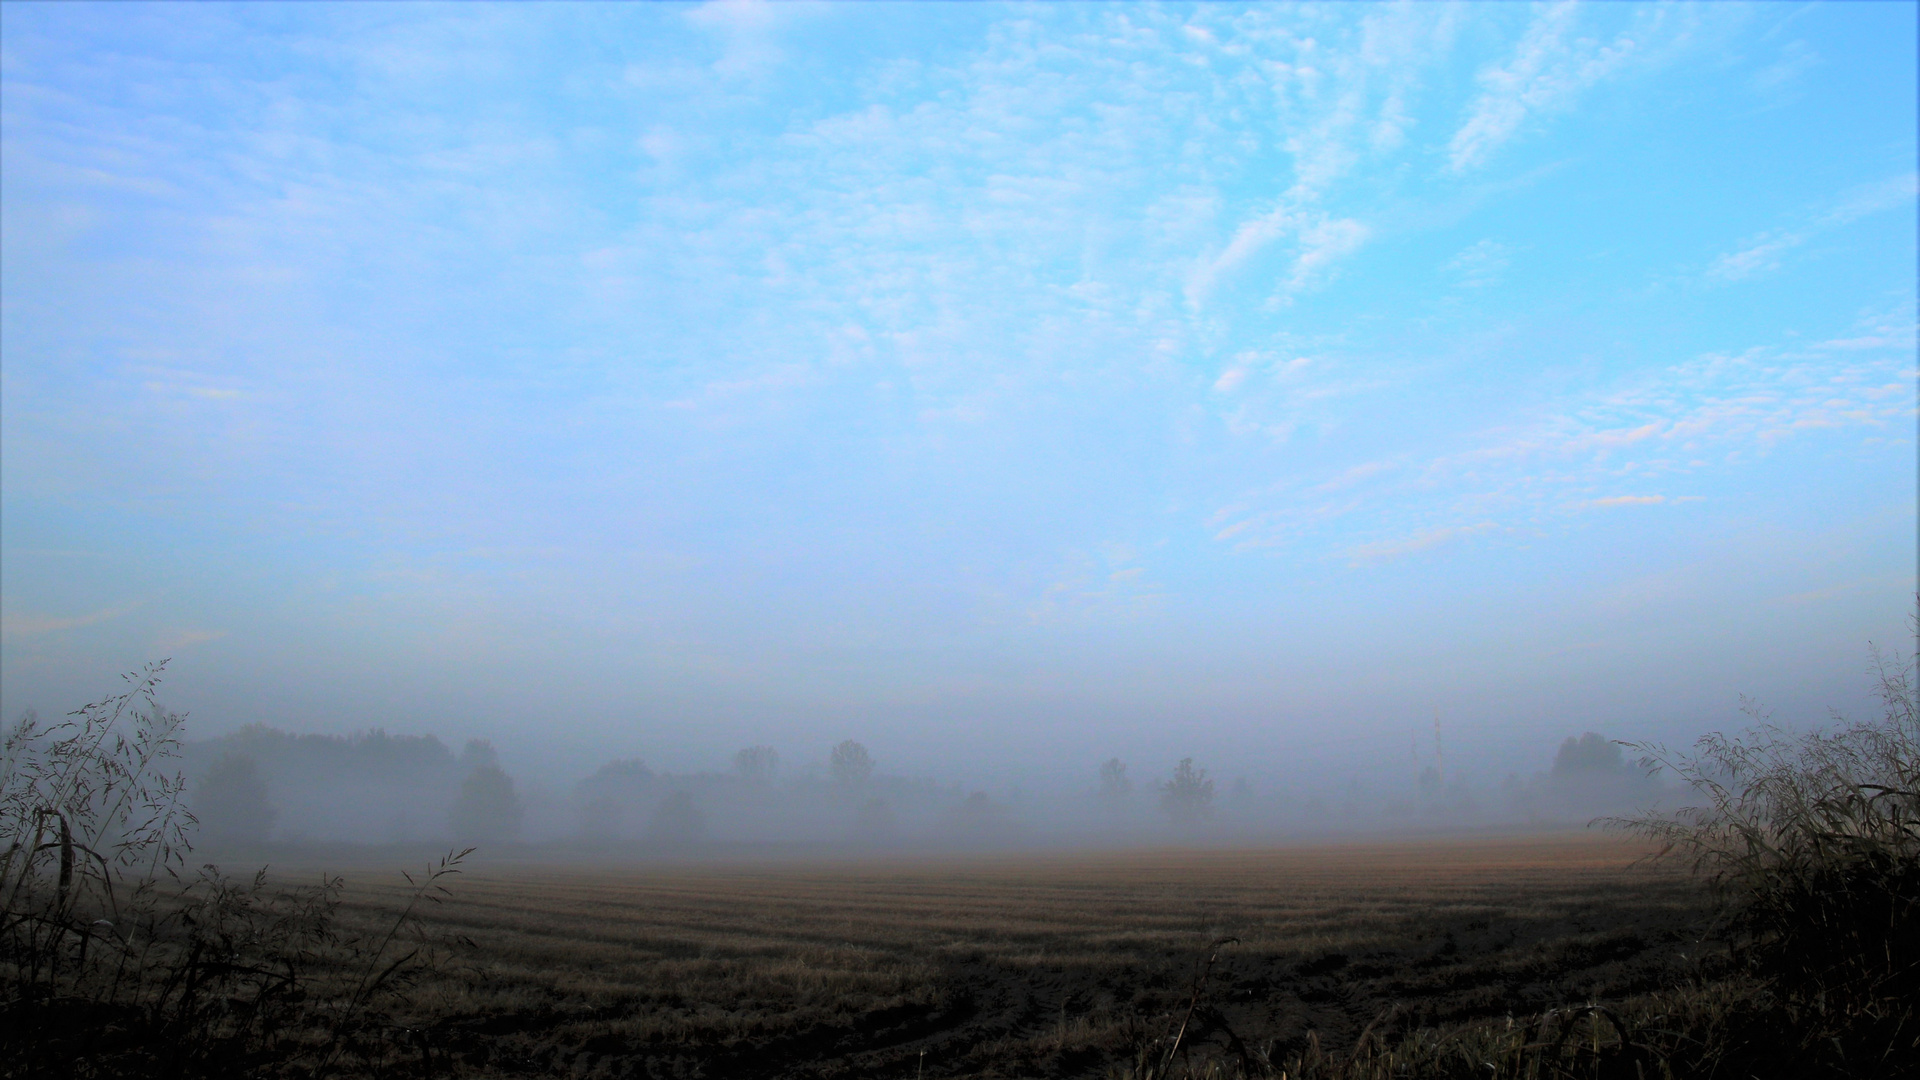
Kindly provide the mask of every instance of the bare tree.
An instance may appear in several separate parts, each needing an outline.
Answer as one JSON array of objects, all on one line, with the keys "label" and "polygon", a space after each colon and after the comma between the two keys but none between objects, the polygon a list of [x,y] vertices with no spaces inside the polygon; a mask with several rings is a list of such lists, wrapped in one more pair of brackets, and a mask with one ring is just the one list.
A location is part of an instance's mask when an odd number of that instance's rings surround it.
[{"label": "bare tree", "polygon": [[848,739],[834,747],[830,755],[829,768],[836,781],[850,787],[864,783],[872,774],[874,764],[866,748],[856,741]]},{"label": "bare tree", "polygon": [[1206,770],[1193,768],[1193,758],[1181,759],[1175,768],[1172,779],[1161,786],[1161,806],[1176,825],[1190,827],[1197,825],[1211,816],[1215,785],[1207,777]]}]

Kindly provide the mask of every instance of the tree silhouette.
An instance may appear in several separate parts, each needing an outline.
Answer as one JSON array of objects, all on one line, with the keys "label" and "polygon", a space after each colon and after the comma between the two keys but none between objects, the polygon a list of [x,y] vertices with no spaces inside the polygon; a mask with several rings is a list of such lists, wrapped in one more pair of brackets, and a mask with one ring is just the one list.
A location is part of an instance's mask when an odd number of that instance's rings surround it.
[{"label": "tree silhouette", "polygon": [[835,746],[830,754],[829,769],[836,781],[846,786],[856,786],[865,782],[873,772],[874,764],[865,747],[850,738]]},{"label": "tree silhouette", "polygon": [[615,759],[605,762],[592,774],[575,784],[576,797],[580,800],[582,831],[590,837],[604,839],[622,834],[629,816],[640,809],[654,779],[654,774],[641,759]]},{"label": "tree silhouette", "polygon": [[641,758],[612,760],[604,763],[592,774],[579,782],[577,788],[584,796],[621,798],[630,797],[642,790],[653,780],[654,774]]},{"label": "tree silhouette", "polygon": [[1125,764],[1116,757],[1110,759],[1100,767],[1100,783],[1098,794],[1102,801],[1113,806],[1117,806],[1125,802],[1131,795],[1133,785],[1127,775]]},{"label": "tree silhouette", "polygon": [[522,808],[511,778],[495,764],[479,765],[467,776],[449,813],[450,823],[457,839],[463,842],[495,842],[510,839],[517,834],[522,819]]},{"label": "tree silhouette", "polygon": [[456,763],[463,769],[468,770],[482,767],[498,765],[498,753],[489,740],[477,739],[468,739]]},{"label": "tree silhouette", "polygon": [[741,777],[753,783],[764,783],[771,780],[778,765],[779,755],[773,748],[765,746],[754,746],[739,750],[733,757],[734,768]]},{"label": "tree silhouette", "polygon": [[1624,758],[1620,745],[1597,733],[1587,732],[1577,739],[1570,737],[1559,747],[1550,774],[1557,778],[1601,775],[1605,776],[1634,775],[1634,769]]},{"label": "tree silhouette", "polygon": [[202,827],[203,835],[214,841],[257,843],[265,841],[270,834],[277,813],[269,801],[268,790],[255,759],[245,754],[229,753],[220,759],[192,791],[191,806]]},{"label": "tree silhouette", "polygon": [[1211,815],[1214,792],[1213,782],[1208,779],[1204,769],[1195,769],[1190,757],[1181,760],[1175,768],[1172,779],[1161,786],[1161,806],[1175,824],[1184,827],[1192,827],[1204,821]]}]

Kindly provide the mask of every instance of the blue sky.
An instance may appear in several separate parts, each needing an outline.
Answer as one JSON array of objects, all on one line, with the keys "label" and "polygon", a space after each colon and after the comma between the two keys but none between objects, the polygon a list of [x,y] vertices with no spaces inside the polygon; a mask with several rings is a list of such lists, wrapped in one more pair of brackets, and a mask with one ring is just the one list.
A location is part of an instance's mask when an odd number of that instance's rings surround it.
[{"label": "blue sky", "polygon": [[851,734],[887,766],[934,771],[1131,755],[1259,762],[1396,747],[1437,712],[1474,752],[1532,762],[1579,730],[1677,739],[1733,721],[1741,692],[1799,719],[1864,709],[1866,642],[1901,645],[1915,587],[1916,6],[1907,4],[1137,6],[1129,5],[8,5],[0,6],[0,707],[58,712],[108,690],[117,671],[172,656],[171,699],[208,735],[254,720],[312,730],[387,729],[602,747],[689,769],[763,741],[802,761]]}]

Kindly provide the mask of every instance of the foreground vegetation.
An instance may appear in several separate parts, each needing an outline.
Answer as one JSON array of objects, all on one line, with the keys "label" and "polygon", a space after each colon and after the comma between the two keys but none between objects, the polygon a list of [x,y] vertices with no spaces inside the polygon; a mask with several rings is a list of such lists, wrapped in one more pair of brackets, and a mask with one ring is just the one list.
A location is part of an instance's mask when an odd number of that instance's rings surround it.
[{"label": "foreground vegetation", "polygon": [[48,726],[29,714],[6,733],[0,757],[0,980],[0,1072],[21,1076],[177,1077],[379,1075],[403,1055],[405,1029],[394,1026],[392,1008],[459,942],[427,926],[421,908],[439,901],[465,853],[454,853],[407,881],[410,891],[378,924],[351,928],[340,919],[344,881],[331,876],[302,887],[270,880],[265,870],[245,879],[232,879],[211,865],[187,869],[193,820],[179,802],[184,781],[166,768],[178,750],[181,718],[157,707],[158,668],[127,677],[129,689]]},{"label": "foreground vegetation", "polygon": [[191,827],[167,770],[179,723],[152,704],[157,670],[56,726],[24,722],[7,735],[0,868],[0,1069],[13,1076],[768,1076],[1457,1077],[1906,1076],[1919,1060],[1920,734],[1910,667],[1880,666],[1883,718],[1800,736],[1761,723],[1742,737],[1711,736],[1687,753],[1639,747],[1693,785],[1701,803],[1676,815],[1614,822],[1625,834],[1255,852],[1173,852],[809,866],[647,868],[474,865],[450,894],[463,852],[410,876],[274,877],[233,878],[186,865]]}]

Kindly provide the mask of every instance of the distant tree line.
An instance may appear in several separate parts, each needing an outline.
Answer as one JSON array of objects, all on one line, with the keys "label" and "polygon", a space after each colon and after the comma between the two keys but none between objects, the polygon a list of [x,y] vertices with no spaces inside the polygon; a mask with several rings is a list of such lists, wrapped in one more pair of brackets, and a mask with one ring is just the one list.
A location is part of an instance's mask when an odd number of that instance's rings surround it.
[{"label": "distant tree line", "polygon": [[[1176,762],[1168,780],[1153,785],[1159,796],[1159,807],[1167,819],[1178,828],[1190,830],[1205,824],[1214,815],[1215,787],[1206,770],[1195,766],[1193,758],[1188,757]],[[1113,756],[1099,766],[1095,800],[1110,812],[1121,812],[1129,807],[1133,791],[1127,765],[1119,758]]]},{"label": "distant tree line", "polygon": [[724,836],[756,835],[792,839],[840,839],[863,843],[885,843],[898,836],[904,822],[956,834],[988,832],[1004,815],[971,809],[960,795],[930,782],[880,774],[874,757],[862,743],[848,738],[827,749],[824,775],[781,776],[781,756],[769,746],[748,746],[733,754],[731,773],[661,773],[639,759],[612,760],[575,784],[572,793],[579,820],[578,837],[594,843],[696,845]]},{"label": "distant tree line", "polygon": [[[434,736],[396,736],[377,729],[355,735],[296,735],[256,723],[224,737],[186,745],[187,800],[207,840],[218,843],[258,843],[273,839],[399,840],[415,836],[488,844],[514,839],[522,826],[523,808],[514,781],[500,766],[496,750],[484,740],[469,740],[457,755]],[[298,830],[290,834],[276,831],[277,824]]]},{"label": "distant tree line", "polygon": [[[254,724],[230,735],[187,746],[189,798],[207,841],[235,846],[300,839],[373,842],[432,839],[491,845],[527,835],[531,811],[522,790],[485,740],[468,740],[457,753],[435,736],[395,735],[377,729],[354,735],[302,735]],[[883,774],[865,744],[848,738],[825,748],[824,760],[796,775],[783,774],[780,753],[764,744],[740,748],[725,773],[658,773],[639,758],[614,759],[538,803],[536,833],[545,839],[573,838],[586,843],[685,846],[744,839],[888,842],[908,836],[946,837],[958,842],[1005,841],[1039,818],[986,793]],[[1235,779],[1223,798],[1208,770],[1184,756],[1156,779],[1136,780],[1123,760],[1112,756],[1098,766],[1084,827],[1138,830],[1156,820],[1184,835],[1259,821],[1245,778]],[[1575,821],[1651,799],[1664,790],[1618,744],[1589,731],[1561,743],[1548,769],[1526,782],[1511,775],[1504,787],[1508,815]],[[1296,800],[1322,821],[1465,820],[1482,812],[1459,770],[1442,777],[1436,762],[1413,777],[1413,783],[1367,799],[1352,784],[1336,811],[1318,799]]]}]

